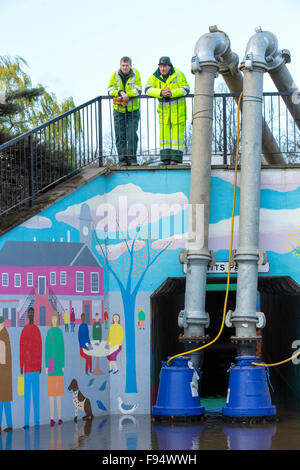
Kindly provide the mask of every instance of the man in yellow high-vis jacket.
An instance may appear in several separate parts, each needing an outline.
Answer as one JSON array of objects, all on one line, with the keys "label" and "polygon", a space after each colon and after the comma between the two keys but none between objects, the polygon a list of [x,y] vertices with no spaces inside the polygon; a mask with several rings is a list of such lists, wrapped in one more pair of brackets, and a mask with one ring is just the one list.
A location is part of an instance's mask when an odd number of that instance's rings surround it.
[{"label": "man in yellow high-vis jacket", "polygon": [[140,101],[138,98],[142,91],[142,86],[140,74],[138,70],[132,67],[132,62],[129,57],[125,56],[120,59],[120,69],[112,74],[108,87],[108,94],[114,98],[113,112],[117,151],[119,156],[119,162],[121,166],[130,165],[137,162],[136,158],[138,139],[137,131],[140,118]]},{"label": "man in yellow high-vis jacket", "polygon": [[189,86],[184,74],[173,66],[169,57],[160,57],[158,69],[150,76],[145,88],[145,93],[149,96],[157,97],[159,101],[158,107],[160,130],[160,155],[161,161],[165,164],[173,164],[182,163],[186,114],[185,96],[189,93]]}]

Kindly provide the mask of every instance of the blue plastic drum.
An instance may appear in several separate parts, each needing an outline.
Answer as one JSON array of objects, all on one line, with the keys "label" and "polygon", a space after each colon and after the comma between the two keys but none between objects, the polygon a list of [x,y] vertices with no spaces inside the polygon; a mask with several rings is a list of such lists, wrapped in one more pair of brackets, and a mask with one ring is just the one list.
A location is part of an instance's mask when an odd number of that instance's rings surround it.
[{"label": "blue plastic drum", "polygon": [[[160,375],[160,381],[156,405],[152,406],[152,411],[153,415],[164,416],[199,416],[204,414],[205,409],[201,405],[197,385],[195,388],[195,369],[189,367],[187,362],[191,359],[185,356],[181,356],[172,360],[169,365],[162,367]],[[201,372],[197,370],[198,375],[201,379]]]},{"label": "blue plastic drum", "polygon": [[236,358],[237,362],[236,366],[231,367],[230,372],[226,406],[222,409],[223,416],[234,417],[254,417],[271,416],[276,414],[276,407],[272,405],[267,380],[266,371],[264,367],[251,365],[252,362],[257,362],[257,357],[253,356],[240,356]]}]

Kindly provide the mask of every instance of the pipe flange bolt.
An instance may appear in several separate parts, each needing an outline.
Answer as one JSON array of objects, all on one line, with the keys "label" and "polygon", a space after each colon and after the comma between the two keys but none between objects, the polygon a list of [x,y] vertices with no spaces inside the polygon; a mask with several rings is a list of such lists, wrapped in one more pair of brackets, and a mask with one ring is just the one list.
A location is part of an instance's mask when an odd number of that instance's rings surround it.
[{"label": "pipe flange bolt", "polygon": [[181,310],[178,316],[178,325],[181,329],[182,328],[186,329],[188,326],[186,312],[185,310]]},{"label": "pipe flange bolt", "polygon": [[192,57],[191,62],[191,73],[195,74],[196,72],[200,72],[201,70],[200,61],[199,57],[195,55],[195,56]]}]

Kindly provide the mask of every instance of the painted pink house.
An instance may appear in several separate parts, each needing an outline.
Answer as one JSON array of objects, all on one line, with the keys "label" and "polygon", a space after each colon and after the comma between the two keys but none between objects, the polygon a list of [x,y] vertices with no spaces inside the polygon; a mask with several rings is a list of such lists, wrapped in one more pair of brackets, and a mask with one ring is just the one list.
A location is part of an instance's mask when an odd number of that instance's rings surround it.
[{"label": "painted pink house", "polygon": [[97,312],[101,315],[103,311],[103,269],[89,247],[86,243],[49,242],[45,241],[7,241],[0,252],[0,311],[5,317],[7,325],[16,326],[23,326],[25,322],[28,308],[33,307],[35,311],[35,323],[41,326],[49,325],[49,318],[52,311],[56,310],[63,316],[65,309],[70,313],[73,306],[76,317],[76,323],[80,323],[80,314],[85,312],[87,324],[91,323],[93,316]]}]

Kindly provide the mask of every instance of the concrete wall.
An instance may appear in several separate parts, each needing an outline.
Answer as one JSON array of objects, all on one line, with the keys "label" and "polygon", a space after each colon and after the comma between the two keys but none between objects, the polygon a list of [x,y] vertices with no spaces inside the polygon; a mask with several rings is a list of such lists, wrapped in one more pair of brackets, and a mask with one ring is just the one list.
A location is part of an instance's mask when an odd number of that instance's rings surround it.
[{"label": "concrete wall", "polygon": [[[23,325],[11,326],[11,316],[30,301],[27,294],[16,296],[15,291],[7,295],[2,284],[2,273],[17,272],[20,267],[31,269],[30,261],[17,263],[3,256],[8,242],[14,242],[24,250],[34,242],[40,249],[40,260],[45,255],[42,242],[52,242],[54,249],[67,248],[70,243],[88,247],[87,256],[75,256],[69,263],[75,271],[92,272],[95,268],[103,270],[103,279],[99,294],[84,291],[80,294],[52,287],[58,305],[75,307],[77,322],[74,332],[66,331],[62,322],[59,327],[63,335],[65,360],[64,375],[64,394],[62,398],[62,417],[64,421],[73,419],[74,413],[72,397],[67,388],[72,379],[76,378],[81,392],[90,399],[94,415],[122,414],[123,410],[119,406],[118,396],[127,405],[138,405],[133,414],[150,413],[150,387],[151,333],[150,296],[167,278],[184,276],[182,266],[178,260],[179,251],[185,247],[185,240],[182,236],[187,230],[190,170],[177,168],[173,170],[136,170],[111,172],[110,177],[100,176],[6,234],[0,240],[0,285],[0,311],[4,316],[12,354],[12,383],[13,394],[11,405],[14,427],[22,427],[24,423],[24,397],[17,394],[17,378],[20,373],[19,350]],[[266,249],[269,264],[263,267],[260,276],[290,276],[300,285],[299,255],[300,235],[299,229],[300,211],[300,169],[276,169],[269,168],[262,171],[261,192],[261,223],[260,248]],[[210,223],[210,249],[214,250],[218,265],[208,276],[224,276],[225,265],[228,255],[233,187],[233,170],[216,169],[212,172]],[[96,312],[100,313],[103,341],[107,340],[114,313],[118,314],[124,337],[120,340],[122,348],[116,359],[117,373],[109,372],[109,363],[105,355],[99,358],[103,375],[85,374],[85,359],[79,355],[78,332],[81,314],[84,310],[89,316],[89,333],[92,340],[92,330]],[[37,324],[41,333],[42,343],[42,369],[39,378],[40,412],[40,425],[50,421],[45,360],[45,340],[49,327],[49,318],[45,327]],[[239,187],[237,197],[234,248],[238,241]],[[65,269],[66,261],[61,254],[54,262],[61,269]],[[40,262],[39,268],[49,272],[50,263]],[[104,312],[108,314],[108,324],[104,322]],[[140,323],[143,310],[146,319]],[[30,424],[34,424],[32,408]],[[96,366],[96,360],[93,356],[93,371]],[[5,427],[5,414],[1,428]],[[23,318],[27,325],[27,314]]]}]

